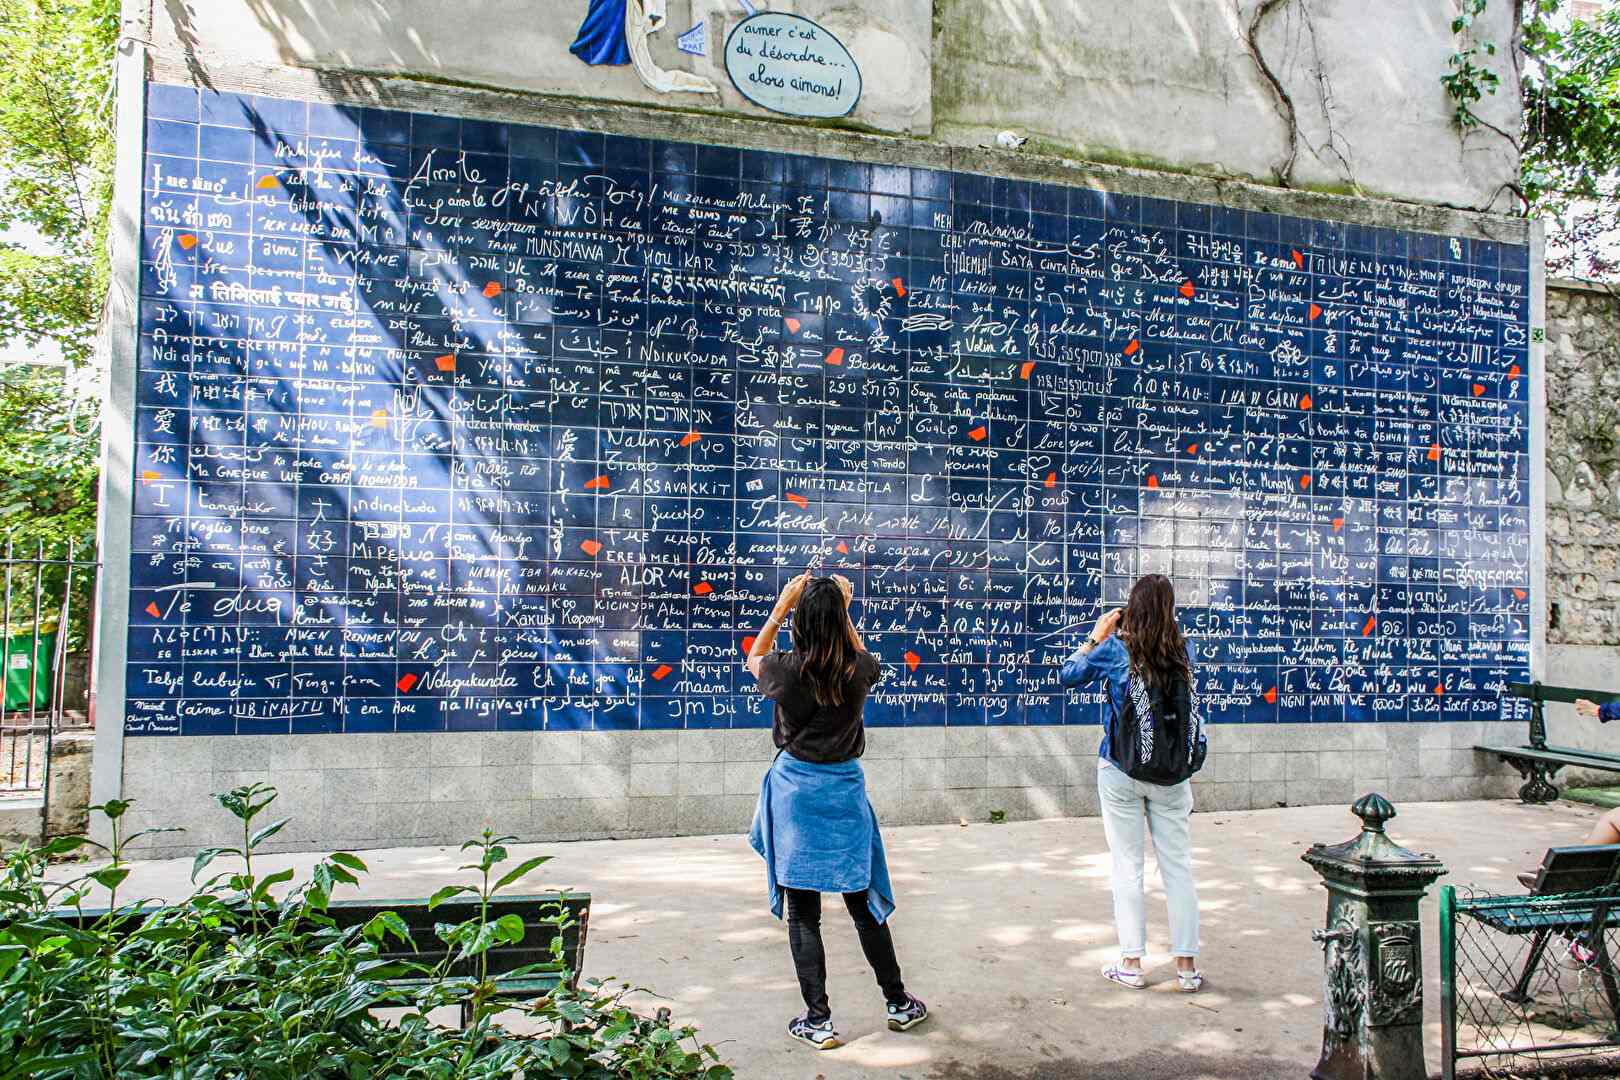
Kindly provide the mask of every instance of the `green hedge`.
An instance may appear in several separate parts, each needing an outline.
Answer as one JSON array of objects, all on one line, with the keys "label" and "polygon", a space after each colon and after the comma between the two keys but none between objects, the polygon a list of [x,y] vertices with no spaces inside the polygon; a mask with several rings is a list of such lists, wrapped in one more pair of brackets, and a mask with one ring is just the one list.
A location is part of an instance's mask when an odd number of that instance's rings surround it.
[{"label": "green hedge", "polygon": [[[732,1073],[692,1030],[643,1016],[628,1006],[630,987],[593,981],[578,989],[561,988],[525,1009],[532,1035],[500,1028],[487,978],[449,976],[450,965],[465,960],[482,974],[488,949],[523,937],[522,920],[477,918],[436,928],[449,947],[440,964],[385,961],[378,946],[390,936],[409,942],[398,915],[386,911],[364,926],[340,930],[325,912],[334,890],[357,884],[366,864],[352,853],[336,853],[320,861],[301,884],[290,869],[261,876],[254,869],[255,851],[287,822],[257,823],[276,796],[273,788],[255,784],[215,796],[241,822],[241,846],[203,850],[194,861],[192,896],[159,908],[118,902],[128,872],[123,825],[126,801],[92,808],[112,820],[109,847],[77,836],[7,853],[0,876],[0,1076],[100,1080],[153,1077],[274,1080],[404,1078],[584,1078],[588,1080],[656,1080],[684,1077],[730,1080]],[[477,883],[440,890],[434,901],[469,893],[484,903],[546,860],[541,856],[504,868],[511,839],[488,832],[462,846]],[[106,860],[96,869],[63,884],[46,880],[48,862],[86,850]],[[470,1002],[473,1016],[463,1030],[438,1025],[427,1014]],[[111,911],[80,926],[50,913],[92,904]],[[401,988],[382,981],[400,977],[427,979],[420,987]],[[221,864],[230,868],[198,883],[204,871]],[[378,1019],[378,1009],[404,1010],[402,1017]],[[553,943],[553,960],[562,961],[560,934]]]}]

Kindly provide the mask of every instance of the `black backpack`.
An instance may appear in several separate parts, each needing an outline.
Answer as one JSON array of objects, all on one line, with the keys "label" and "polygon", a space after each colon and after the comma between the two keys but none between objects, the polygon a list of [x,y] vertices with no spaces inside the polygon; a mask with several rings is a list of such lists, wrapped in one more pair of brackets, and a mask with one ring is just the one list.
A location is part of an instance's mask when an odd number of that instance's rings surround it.
[{"label": "black backpack", "polygon": [[1207,749],[1193,689],[1187,677],[1179,672],[1162,684],[1149,684],[1132,671],[1129,683],[1129,693],[1109,742],[1113,763],[1133,779],[1165,787],[1186,781],[1203,767]]}]

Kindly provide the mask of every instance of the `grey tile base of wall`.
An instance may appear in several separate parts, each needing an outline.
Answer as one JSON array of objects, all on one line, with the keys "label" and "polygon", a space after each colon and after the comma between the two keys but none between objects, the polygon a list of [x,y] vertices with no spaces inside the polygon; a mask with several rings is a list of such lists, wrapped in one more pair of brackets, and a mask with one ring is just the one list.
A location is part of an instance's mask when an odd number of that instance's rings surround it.
[{"label": "grey tile base of wall", "polygon": [[[190,854],[199,847],[241,840],[234,822],[210,795],[253,780],[274,784],[280,793],[270,815],[292,819],[267,850],[353,849],[458,843],[486,827],[535,841],[746,832],[762,777],[775,752],[767,730],[655,732],[499,732],[203,737],[137,737],[124,740],[123,798],[134,800],[127,830],[180,825],[187,831],[154,835],[131,850],[146,857]],[[1396,802],[1510,797],[1521,782],[1515,773],[1470,748],[1480,742],[1522,742],[1524,725],[1468,722],[1412,725],[1222,725],[1211,728],[1209,762],[1194,782],[1197,807],[1205,811],[1348,803],[1375,789]],[[874,728],[863,763],[871,800],[884,825],[985,821],[997,810],[1010,819],[1095,815],[1098,728]]]}]

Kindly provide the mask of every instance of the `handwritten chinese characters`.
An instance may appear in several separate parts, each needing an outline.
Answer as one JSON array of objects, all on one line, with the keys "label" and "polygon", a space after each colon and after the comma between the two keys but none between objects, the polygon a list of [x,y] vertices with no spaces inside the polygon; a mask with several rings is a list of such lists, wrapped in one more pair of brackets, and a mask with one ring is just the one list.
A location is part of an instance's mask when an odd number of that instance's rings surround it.
[{"label": "handwritten chinese characters", "polygon": [[1501,717],[1500,688],[1526,672],[1530,631],[1526,249],[983,176],[151,86],[148,126],[128,675],[128,730],[135,734],[747,726],[768,722],[741,661],[783,580],[809,565],[852,577],[863,634],[886,668],[866,715],[871,724],[1094,723],[1099,699],[1058,689],[1054,669],[1098,612],[1151,570],[1177,581],[1211,718],[1228,721],[1415,721]]}]

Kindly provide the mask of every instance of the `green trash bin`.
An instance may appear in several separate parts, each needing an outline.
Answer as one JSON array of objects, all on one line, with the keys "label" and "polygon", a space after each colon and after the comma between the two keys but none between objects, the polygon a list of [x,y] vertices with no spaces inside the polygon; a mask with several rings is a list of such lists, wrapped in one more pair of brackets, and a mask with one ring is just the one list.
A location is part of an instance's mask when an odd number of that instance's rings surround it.
[{"label": "green trash bin", "polygon": [[31,701],[34,709],[38,710],[50,707],[57,626],[53,620],[44,620],[37,626],[32,622],[15,623],[4,626],[5,638],[0,650],[0,658],[4,671],[4,709],[8,712],[29,710]]}]

